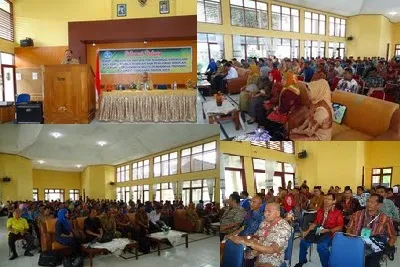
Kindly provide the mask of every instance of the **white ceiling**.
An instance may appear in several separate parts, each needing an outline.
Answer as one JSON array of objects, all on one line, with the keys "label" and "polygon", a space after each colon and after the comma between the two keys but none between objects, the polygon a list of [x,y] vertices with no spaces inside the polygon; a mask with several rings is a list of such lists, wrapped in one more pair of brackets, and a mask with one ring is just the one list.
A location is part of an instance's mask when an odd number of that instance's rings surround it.
[{"label": "white ceiling", "polygon": [[[284,2],[305,7],[328,12],[345,16],[352,16],[362,14],[379,14],[383,15],[387,17],[393,22],[400,22],[400,0],[335,0],[331,1],[325,0],[280,0],[280,2]],[[398,14],[393,16],[389,14],[391,12],[396,12]]]},{"label": "white ceiling", "polygon": [[[157,124],[143,124],[127,125],[107,124],[103,125],[1,125],[0,130],[0,153],[16,154],[31,159],[33,163],[33,167],[37,169],[45,169],[65,171],[82,171],[86,166],[104,164],[115,165],[130,160],[136,159],[216,135],[219,135],[219,127],[215,125]],[[64,135],[56,140],[50,133],[54,132],[58,132]],[[96,141],[105,141],[109,144],[102,147],[98,145]],[[41,164],[37,161],[42,160],[46,162]],[[80,169],[75,166],[82,165]]]}]

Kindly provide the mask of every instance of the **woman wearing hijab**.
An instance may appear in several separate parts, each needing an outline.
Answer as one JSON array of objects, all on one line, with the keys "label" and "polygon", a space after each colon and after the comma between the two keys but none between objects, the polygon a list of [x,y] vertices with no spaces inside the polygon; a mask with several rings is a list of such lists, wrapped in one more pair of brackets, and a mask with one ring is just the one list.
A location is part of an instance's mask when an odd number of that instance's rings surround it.
[{"label": "woman wearing hijab", "polygon": [[255,64],[254,63],[250,65],[250,73],[249,73],[247,81],[246,86],[242,87],[241,90],[239,102],[239,109],[243,112],[248,112],[249,102],[253,95],[254,95],[259,92],[258,91],[257,84],[260,78],[260,72],[259,67]]},{"label": "woman wearing hijab", "polygon": [[[250,100],[248,110],[248,114],[250,118],[247,122],[249,123],[247,124],[252,124],[256,121],[257,113],[259,112],[260,108],[263,108],[263,104],[266,100],[270,99],[271,91],[272,84],[268,76],[266,68],[262,68],[261,71],[261,76],[257,84],[258,92],[258,93],[253,96]],[[266,112],[262,111],[260,111],[264,113]]]},{"label": "woman wearing hijab", "polygon": [[62,209],[57,212],[57,219],[55,227],[56,231],[56,241],[61,244],[65,246],[67,246],[71,248],[72,254],[74,257],[79,257],[81,254],[80,243],[78,239],[74,237],[71,226],[67,218],[68,214],[68,210],[65,208]]},{"label": "woman wearing hijab", "polygon": [[317,80],[319,81],[312,82],[308,84],[304,83],[299,83],[299,87],[306,87],[310,100],[310,108],[309,115],[301,126],[291,130],[289,139],[293,140],[316,141],[330,141],[332,136],[333,112],[331,98],[331,92],[328,84],[326,80]]}]

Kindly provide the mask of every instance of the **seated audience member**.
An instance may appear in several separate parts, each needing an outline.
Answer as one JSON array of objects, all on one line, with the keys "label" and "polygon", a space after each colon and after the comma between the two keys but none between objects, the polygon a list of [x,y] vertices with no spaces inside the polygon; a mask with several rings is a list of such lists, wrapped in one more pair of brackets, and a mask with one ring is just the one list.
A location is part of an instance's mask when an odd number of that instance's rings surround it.
[{"label": "seated audience member", "polygon": [[317,67],[316,71],[313,76],[311,80],[312,81],[317,81],[322,79],[326,80],[326,75],[324,71],[324,64],[320,63],[322,64],[318,64]]},{"label": "seated audience member", "polygon": [[261,71],[262,73],[261,77],[260,77],[257,85],[258,93],[252,96],[252,97],[249,102],[248,113],[250,117],[250,118],[247,122],[248,124],[252,124],[257,121],[256,118],[257,118],[257,114],[260,113],[265,114],[265,111],[263,105],[264,101],[266,101],[271,98],[271,90],[272,84],[268,76],[268,74],[262,72],[266,72],[264,67]]},{"label": "seated audience member", "polygon": [[148,201],[146,201],[144,205],[146,206],[144,206],[145,208],[145,212],[148,213],[149,213],[153,210],[154,210],[152,202]]},{"label": "seated audience member", "polygon": [[124,211],[123,208],[121,208],[117,210],[116,219],[115,217],[116,223],[116,227],[117,231],[121,233],[123,237],[128,237],[133,238],[134,231],[134,227],[132,225],[130,220],[128,216]]},{"label": "seated audience member", "polygon": [[364,79],[365,85],[365,87],[369,89],[367,95],[371,95],[374,91],[383,91],[384,89],[384,85],[385,81],[384,80],[378,73],[376,67],[371,67],[373,68],[370,68],[368,76]]},{"label": "seated audience member", "polygon": [[139,90],[152,90],[153,88],[153,83],[149,76],[148,72],[144,72],[141,78],[136,85],[136,88]]},{"label": "seated audience member", "polygon": [[235,58],[233,58],[232,61],[232,65],[235,67],[242,67],[242,64]]},{"label": "seated audience member", "polygon": [[72,50],[68,49],[65,52],[64,58],[62,62],[60,63],[63,64],[80,64],[80,61],[78,59],[74,58],[73,59],[73,54]]},{"label": "seated audience member", "polygon": [[342,77],[344,73],[344,69],[342,67],[340,63],[340,61],[336,61],[335,64],[335,68],[334,68],[336,72],[337,72],[339,77]]},{"label": "seated audience member", "polygon": [[163,227],[167,225],[162,221],[161,220],[161,213],[162,207],[159,205],[157,205],[155,209],[148,214],[149,220],[149,228],[150,232],[158,232],[162,230],[162,226]]},{"label": "seated audience member", "polygon": [[194,203],[190,203],[188,207],[187,212],[188,218],[191,223],[193,226],[194,228],[198,223],[199,217],[197,213],[195,208],[195,204]]},{"label": "seated audience member", "polygon": [[66,208],[62,208],[64,209],[59,210],[57,215],[57,219],[55,227],[56,241],[62,245],[70,247],[70,248],[72,252],[72,256],[77,257],[81,256],[81,246],[80,242],[78,238],[74,237],[72,230],[72,228],[68,220],[68,211]]},{"label": "seated audience member", "polygon": [[300,212],[307,209],[308,200],[305,194],[301,192],[302,189],[298,187],[294,187],[293,192],[294,197],[295,201],[295,209],[299,212]]},{"label": "seated audience member", "polygon": [[351,215],[358,211],[359,210],[361,210],[361,206],[358,200],[352,197],[352,191],[350,188],[346,188],[344,194],[344,199],[336,203],[336,208],[341,211],[342,211],[344,218],[344,225],[346,226],[350,220]]},{"label": "seated audience member", "polygon": [[162,208],[161,215],[160,219],[164,222],[169,226],[172,226],[173,224],[173,208],[170,201],[166,201],[165,205]]},{"label": "seated audience member", "polygon": [[400,208],[400,196],[398,194],[394,194],[394,188],[397,190],[398,190],[397,187],[392,188],[387,188],[386,191],[386,198],[393,201],[397,208]]},{"label": "seated audience member", "polygon": [[220,91],[221,91],[225,93],[226,91],[226,85],[228,80],[238,78],[238,74],[236,69],[235,68],[229,62],[225,64],[225,69],[227,74],[222,80],[220,87],[219,86]]},{"label": "seated audience member", "polygon": [[293,140],[316,141],[330,141],[332,137],[333,116],[333,112],[331,98],[331,92],[328,84],[324,79],[307,84],[303,83],[299,83],[299,87],[305,87],[310,99],[310,107],[308,116],[302,125],[296,128],[291,130],[289,139]]},{"label": "seated audience member", "polygon": [[234,232],[240,228],[242,224],[246,214],[245,210],[240,206],[240,196],[235,194],[231,194],[229,198],[228,203],[229,207],[227,208],[222,216],[220,223],[220,238],[221,242],[224,239],[225,235],[230,234]]},{"label": "seated audience member", "polygon": [[199,213],[203,212],[204,208],[204,202],[203,200],[199,200],[199,202],[196,206],[196,211],[197,213],[201,212]]},{"label": "seated audience member", "polygon": [[216,64],[214,59],[210,59],[208,66],[206,70],[205,75],[207,75],[207,81],[211,82],[211,76],[215,73],[216,73],[218,66],[217,68],[217,64]]},{"label": "seated audience member", "polygon": [[353,195],[353,198],[357,199],[359,202],[361,207],[364,208],[366,205],[367,198],[365,193],[364,191],[364,187],[362,186],[357,186],[357,193]]},{"label": "seated audience member", "polygon": [[357,81],[353,79],[353,73],[351,69],[350,68],[346,68],[344,72],[343,79],[340,80],[337,86],[337,88],[338,90],[347,92],[356,93],[358,92],[358,86],[359,88]]},{"label": "seated audience member", "polygon": [[282,81],[282,74],[278,69],[279,64],[277,63],[273,63],[273,67],[272,71],[269,72],[269,77],[272,83],[273,81],[274,85],[276,83],[281,83]]},{"label": "seated audience member", "polygon": [[266,205],[264,216],[265,220],[260,225],[256,233],[249,239],[245,236],[241,236],[231,237],[231,240],[236,243],[243,244],[252,249],[245,254],[246,259],[252,259],[256,258],[255,266],[266,267],[280,267],[284,261],[285,248],[287,248],[289,239],[291,234],[291,227],[280,215],[280,206],[276,203],[270,203]]},{"label": "seated audience member", "polygon": [[148,238],[146,236],[149,232],[149,225],[148,216],[146,212],[143,204],[139,204],[138,209],[138,210],[135,214],[135,235],[134,235],[139,244],[139,249],[142,253],[147,254],[150,252],[150,246]]},{"label": "seated audience member", "polygon": [[122,236],[121,232],[118,232],[117,230],[117,226],[114,209],[106,207],[104,211],[104,213],[100,218],[101,224],[104,231],[104,234],[106,234],[114,238],[121,238]]},{"label": "seated audience member", "polygon": [[[366,209],[358,211],[353,214],[350,221],[346,232],[350,234],[360,236],[361,236],[363,232],[363,236],[369,239],[370,236],[384,236],[388,239],[387,244],[390,246],[394,246],[397,238],[394,229],[391,219],[385,214],[380,212],[380,209],[383,203],[383,197],[377,194],[372,194],[368,200],[366,204]],[[380,261],[382,257],[382,253],[373,253],[366,256],[365,267],[380,267]],[[351,253],[351,248],[349,248],[349,252]]]},{"label": "seated audience member", "polygon": [[242,191],[240,195],[241,199],[242,199],[240,203],[240,205],[247,213],[247,211],[251,209],[250,208],[251,198],[250,199],[249,195],[247,191]]},{"label": "seated audience member", "polygon": [[27,220],[21,217],[21,212],[18,208],[13,211],[13,217],[8,218],[6,226],[9,232],[8,237],[8,245],[12,254],[9,260],[15,260],[18,256],[16,249],[15,242],[19,239],[24,239],[27,243],[27,247],[26,245],[24,256],[34,256],[30,251],[34,248],[34,237],[28,232],[29,226]]},{"label": "seated audience member", "polygon": [[261,208],[263,203],[261,197],[256,195],[251,200],[250,206],[250,210],[248,210],[243,223],[243,227],[242,227],[228,235],[231,236],[236,236],[234,235],[243,236],[250,236],[255,234],[255,233],[259,228],[259,226],[264,219],[264,216],[263,211]]},{"label": "seated audience member", "polygon": [[101,225],[100,219],[97,217],[97,211],[93,208],[89,208],[89,215],[84,221],[84,229],[87,239],[88,243],[89,242],[95,241],[93,242],[101,241],[103,237],[103,229]]},{"label": "seated audience member", "polygon": [[328,63],[328,70],[326,76],[327,81],[330,87],[333,83],[334,78],[338,76],[340,74],[335,70],[335,66],[333,62],[331,61],[329,62]]},{"label": "seated audience member", "polygon": [[398,76],[398,71],[395,67],[395,64],[390,63],[387,68],[386,79],[388,81],[393,82],[397,82]]},{"label": "seated audience member", "polygon": [[303,223],[302,227],[301,227],[303,231],[307,230],[309,228],[309,224],[315,220],[316,214],[315,212],[323,208],[324,202],[324,196],[322,195],[321,188],[315,185],[314,190],[314,195],[311,199],[308,207],[309,213],[306,212],[303,217]]},{"label": "seated audience member", "polygon": [[307,82],[311,82],[312,79],[314,75],[314,70],[312,69],[309,61],[305,61],[307,62],[304,62],[304,67],[303,69],[300,73],[300,75],[304,74],[304,81]]},{"label": "seated audience member", "polygon": [[292,193],[287,189],[282,189],[282,191],[286,191],[285,198],[284,196],[283,203],[281,205],[283,208],[284,214],[286,214],[290,212],[294,208],[296,204],[295,199]]},{"label": "seated audience member", "polygon": [[296,267],[300,267],[307,263],[307,249],[311,246],[312,242],[306,240],[312,240],[319,235],[319,238],[324,238],[317,243],[317,251],[319,255],[322,267],[328,267],[330,252],[329,248],[331,245],[333,236],[335,232],[339,232],[343,230],[344,223],[342,214],[339,210],[335,208],[335,195],[330,193],[324,196],[324,206],[318,210],[315,220],[303,234],[303,238],[300,243],[299,263],[294,266]]},{"label": "seated audience member", "polygon": [[247,81],[246,85],[241,88],[240,91],[241,91],[239,101],[239,107],[240,111],[247,112],[248,110],[249,103],[253,96],[257,94],[258,93],[258,89],[257,85],[260,78],[260,71],[258,66],[254,64],[253,63],[250,67],[250,72],[248,75]]},{"label": "seated audience member", "polygon": [[381,206],[381,207],[380,211],[388,216],[393,220],[398,221],[400,220],[399,215],[399,211],[397,207],[395,205],[392,200],[386,198],[386,187],[382,186],[378,186],[376,189],[376,193],[384,198],[383,203]]}]

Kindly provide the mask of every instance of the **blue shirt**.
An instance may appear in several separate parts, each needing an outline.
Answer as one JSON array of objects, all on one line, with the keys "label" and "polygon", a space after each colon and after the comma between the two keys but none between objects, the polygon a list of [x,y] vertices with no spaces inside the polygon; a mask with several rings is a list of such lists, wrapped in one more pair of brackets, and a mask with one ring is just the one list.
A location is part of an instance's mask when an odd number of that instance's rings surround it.
[{"label": "blue shirt", "polygon": [[243,209],[247,211],[250,210],[250,199],[245,199],[243,200],[242,200],[240,204]]},{"label": "blue shirt", "polygon": [[313,69],[309,67],[308,67],[304,69],[304,74],[305,78],[304,81],[307,82],[311,82],[312,76],[313,78],[314,73]]},{"label": "blue shirt", "polygon": [[244,221],[244,229],[239,233],[239,237],[240,236],[254,235],[257,230],[258,230],[259,226],[264,219],[263,213],[260,208],[259,210],[254,210],[256,211],[250,210],[248,211]]}]

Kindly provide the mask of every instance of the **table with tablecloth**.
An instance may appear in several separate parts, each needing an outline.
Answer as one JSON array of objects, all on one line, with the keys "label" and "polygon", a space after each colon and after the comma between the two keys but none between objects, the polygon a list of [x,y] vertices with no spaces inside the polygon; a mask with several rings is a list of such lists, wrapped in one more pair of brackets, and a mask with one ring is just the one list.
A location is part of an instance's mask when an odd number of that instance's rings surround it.
[{"label": "table with tablecloth", "polygon": [[197,91],[192,89],[179,89],[177,90],[157,90],[145,91],[131,90],[104,92],[102,93],[98,117],[98,121],[136,122],[197,122],[196,112],[197,96]]}]

